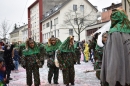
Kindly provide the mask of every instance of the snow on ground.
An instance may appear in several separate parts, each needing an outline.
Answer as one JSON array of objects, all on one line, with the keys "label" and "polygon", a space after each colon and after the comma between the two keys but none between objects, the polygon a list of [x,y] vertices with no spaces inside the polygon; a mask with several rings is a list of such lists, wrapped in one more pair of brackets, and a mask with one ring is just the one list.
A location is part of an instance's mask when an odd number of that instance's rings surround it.
[{"label": "snow on ground", "polygon": [[[95,72],[88,73],[84,73],[85,70],[92,70],[93,68],[92,63],[90,62],[84,63],[86,62],[81,62],[81,63],[80,65],[76,64],[75,67],[75,86],[100,86],[100,81],[96,78],[95,73]],[[26,83],[26,74],[25,69],[23,69],[20,65],[19,67],[19,71],[20,72],[16,73],[12,71],[11,74],[11,78],[13,78],[13,80],[11,80],[9,86],[27,86]],[[41,84],[40,86],[65,86],[63,83],[62,71],[60,69],[59,76],[59,83],[58,85],[54,85],[53,83],[51,85],[48,83],[47,78],[48,74],[48,70],[49,70],[46,65],[46,61],[45,64],[42,69],[41,67],[40,70],[40,74]],[[52,83],[53,81],[53,80],[52,78]]]}]

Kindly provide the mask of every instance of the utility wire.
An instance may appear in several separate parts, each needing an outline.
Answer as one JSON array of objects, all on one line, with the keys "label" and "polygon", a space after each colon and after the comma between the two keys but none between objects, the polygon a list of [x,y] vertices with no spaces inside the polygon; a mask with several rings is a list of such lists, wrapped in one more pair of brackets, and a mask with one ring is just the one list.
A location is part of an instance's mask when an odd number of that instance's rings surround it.
[{"label": "utility wire", "polygon": [[23,13],[21,17],[20,21],[20,23],[22,19],[26,8],[28,1],[29,0],[27,0],[25,5]]}]

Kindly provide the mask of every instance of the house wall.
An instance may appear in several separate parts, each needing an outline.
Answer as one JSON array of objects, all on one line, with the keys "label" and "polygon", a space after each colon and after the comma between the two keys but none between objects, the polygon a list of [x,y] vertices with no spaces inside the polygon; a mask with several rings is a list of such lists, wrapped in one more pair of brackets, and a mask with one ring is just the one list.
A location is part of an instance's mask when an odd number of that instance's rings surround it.
[{"label": "house wall", "polygon": [[[90,19],[91,19],[95,18],[96,14],[97,9],[96,11],[91,5],[90,7],[90,3],[89,5],[86,0],[70,0],[72,1],[68,1],[70,2],[68,3],[63,7],[61,8],[59,12],[54,15],[55,16],[50,17],[44,21],[42,23],[42,32],[44,41],[42,42],[46,43],[48,40],[48,39],[52,34],[49,33],[51,32],[53,32],[53,35],[55,35],[54,32],[56,28],[56,31],[56,37],[60,39],[62,42],[69,36],[70,36],[69,31],[69,29],[74,29],[72,27],[72,26],[65,25],[64,21],[67,20],[64,18],[66,18],[65,14],[71,10],[72,11],[72,15],[74,16],[72,19],[73,19],[75,18],[74,13],[73,9],[73,5],[77,5],[77,11],[81,17],[82,16],[85,15],[85,16],[89,14],[91,12],[92,15],[95,15],[91,17],[90,15],[89,18]],[[49,28],[51,27],[46,28],[46,23],[51,21],[52,19],[53,24],[51,25],[54,25],[52,29]],[[81,41],[85,39],[86,39],[85,34],[86,31],[84,30],[80,35],[80,37]],[[75,38],[73,39],[77,41],[78,40],[78,36],[77,35],[74,31],[75,30],[73,30],[73,34]],[[80,6],[80,5],[84,5],[84,12],[82,12],[79,10]],[[57,18],[58,18],[58,24],[55,25],[54,23],[54,19]],[[72,20],[72,22],[75,28],[77,28],[76,24],[75,26],[74,24],[74,20]],[[44,24],[45,24],[45,28],[43,29]],[[58,34],[60,35],[58,36],[57,36]],[[87,24],[86,22],[85,24]],[[58,31],[59,29],[59,32]],[[49,34],[49,37],[48,35]]]},{"label": "house wall", "polygon": [[129,19],[130,21],[130,3],[129,5],[127,0],[122,0],[123,10],[124,8],[127,13]]},{"label": "house wall", "polygon": [[30,10],[30,24],[31,28],[30,26],[31,30],[31,37],[35,40],[33,41],[40,42],[40,30],[39,29],[40,25],[39,27],[40,22],[39,17],[39,3],[35,4]]}]

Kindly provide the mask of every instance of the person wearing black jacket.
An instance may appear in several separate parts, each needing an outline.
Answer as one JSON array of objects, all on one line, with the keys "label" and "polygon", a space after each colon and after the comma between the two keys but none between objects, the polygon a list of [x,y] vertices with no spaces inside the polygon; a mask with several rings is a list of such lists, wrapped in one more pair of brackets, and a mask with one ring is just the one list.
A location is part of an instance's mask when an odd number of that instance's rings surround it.
[{"label": "person wearing black jacket", "polygon": [[12,51],[14,47],[13,43],[10,45],[5,44],[4,51],[5,49],[3,57],[5,61],[6,71],[7,77],[10,81],[11,80],[13,79],[11,78],[10,77],[11,70],[14,70],[14,66],[12,58]]}]

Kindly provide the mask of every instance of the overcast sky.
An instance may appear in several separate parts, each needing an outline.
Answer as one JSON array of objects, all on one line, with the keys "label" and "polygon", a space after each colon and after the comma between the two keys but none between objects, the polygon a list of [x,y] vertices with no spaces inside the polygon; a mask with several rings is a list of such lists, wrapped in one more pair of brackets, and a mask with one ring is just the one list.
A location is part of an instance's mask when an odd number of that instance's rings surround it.
[{"label": "overcast sky", "polygon": [[[21,25],[23,23],[27,23],[27,8],[36,0],[0,0],[0,23],[5,20],[8,21],[9,24],[13,24],[11,25],[14,26],[14,23],[20,24]],[[98,6],[98,8],[101,12],[102,8],[104,8],[111,5],[111,3],[119,3],[122,1],[120,0],[89,0],[94,6]]]}]

